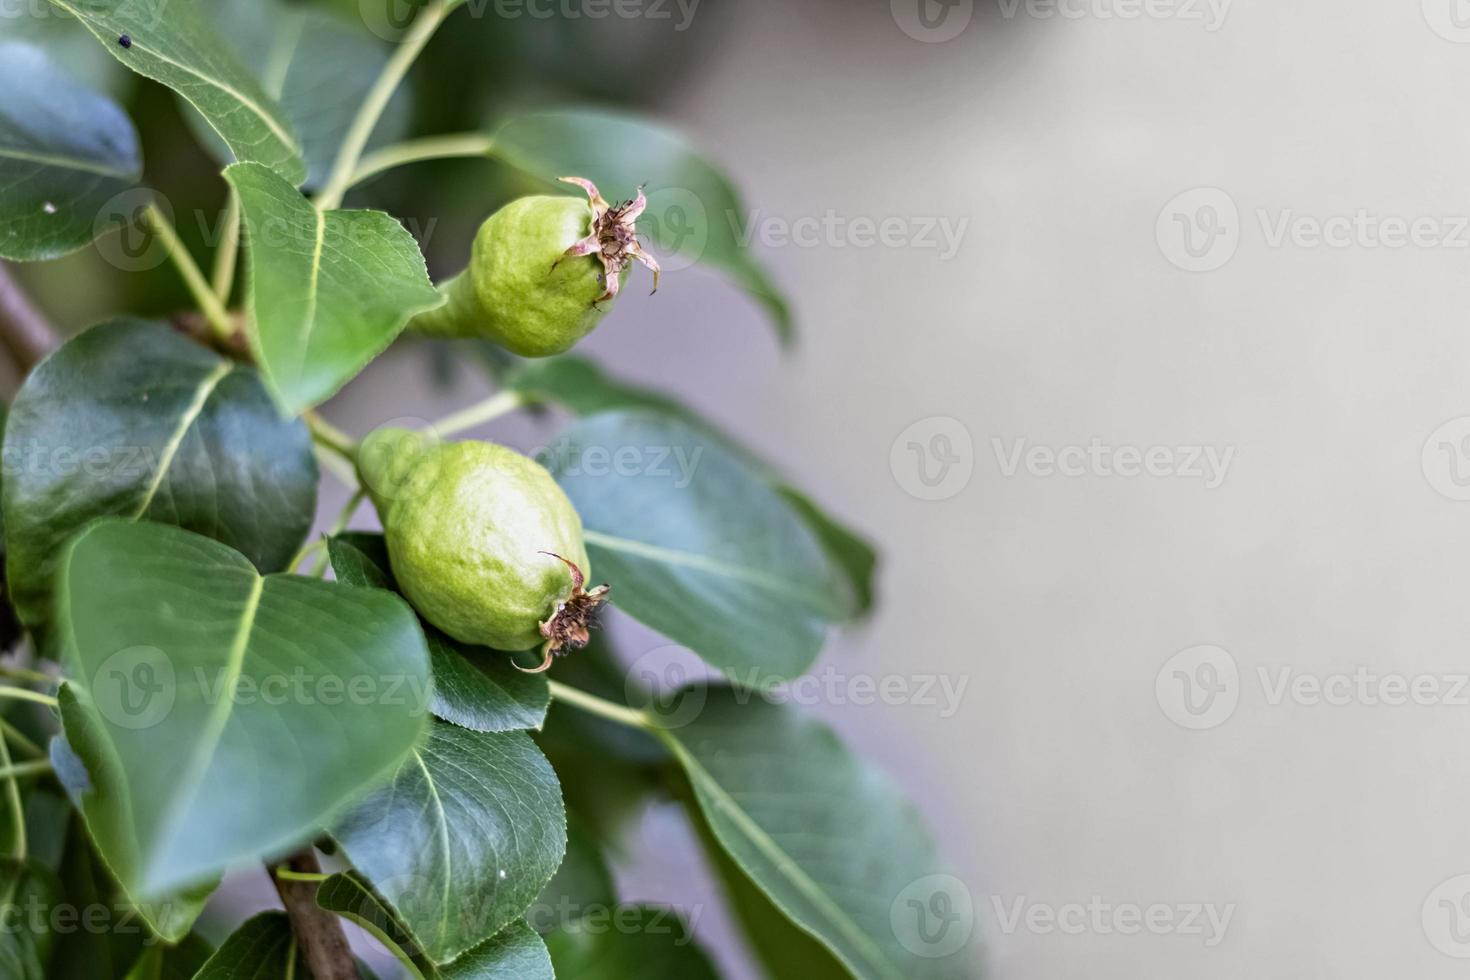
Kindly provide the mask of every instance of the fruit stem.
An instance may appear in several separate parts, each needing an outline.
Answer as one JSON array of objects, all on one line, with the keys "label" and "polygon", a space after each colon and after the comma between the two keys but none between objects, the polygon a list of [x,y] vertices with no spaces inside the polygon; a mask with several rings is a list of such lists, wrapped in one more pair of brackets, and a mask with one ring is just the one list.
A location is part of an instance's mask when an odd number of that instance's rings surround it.
[{"label": "fruit stem", "polygon": [[456,158],[491,157],[494,149],[494,140],[485,133],[471,133],[440,135],[401,142],[370,152],[363,157],[348,185],[349,189],[381,173],[399,166],[436,159]]},{"label": "fruit stem", "polygon": [[614,703],[561,683],[549,680],[548,685],[550,692],[555,699],[590,713],[629,727],[647,731],[654,731],[657,727],[646,713]]},{"label": "fruit stem", "polygon": [[407,35],[387,63],[365,98],[344,139],[330,175],[315,203],[319,210],[329,210],[338,206],[350,184],[369,139],[393,94],[422,50],[451,9],[450,0],[430,0],[415,19]]},{"label": "fruit stem", "polygon": [[238,196],[231,187],[224,219],[222,237],[215,254],[211,279],[212,291],[221,304],[228,304],[234,285],[240,241],[241,213]]},{"label": "fruit stem", "polygon": [[54,707],[58,705],[57,698],[27,689],[0,685],[0,698],[9,698],[17,700],[30,701]]},{"label": "fruit stem", "polygon": [[6,779],[45,774],[52,772],[53,768],[49,760],[43,759],[29,762],[24,762],[6,766],[0,770],[0,778]]},{"label": "fruit stem", "polygon": [[9,774],[6,778],[6,791],[15,837],[13,856],[16,861],[23,863],[28,860],[28,845],[26,832],[24,804],[21,797],[18,778],[7,746],[4,739],[0,737],[0,761]]},{"label": "fruit stem", "polygon": [[482,401],[441,419],[432,426],[432,431],[441,437],[447,437],[488,422],[514,411],[528,403],[527,398],[519,391],[507,390],[498,393]]},{"label": "fruit stem", "polygon": [[309,409],[301,414],[315,441],[339,454],[350,462],[355,460],[358,445],[356,440],[324,419],[315,410]]},{"label": "fruit stem", "polygon": [[160,239],[198,306],[213,330],[216,340],[222,344],[228,344],[233,338],[235,330],[223,305],[178,237],[172,225],[155,204],[150,203],[144,210],[143,219],[154,235]]},{"label": "fruit stem", "polygon": [[277,879],[285,881],[308,883],[321,883],[330,879],[331,875],[325,873],[309,872],[298,872],[285,867],[277,867],[274,872]]}]

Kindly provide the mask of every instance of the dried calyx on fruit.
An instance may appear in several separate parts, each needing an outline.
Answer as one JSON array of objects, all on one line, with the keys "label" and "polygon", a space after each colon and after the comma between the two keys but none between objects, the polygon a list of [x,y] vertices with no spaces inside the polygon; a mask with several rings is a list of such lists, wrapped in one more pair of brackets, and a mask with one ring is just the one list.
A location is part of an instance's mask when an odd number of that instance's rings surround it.
[{"label": "dried calyx on fruit", "polygon": [[615,299],[620,289],[621,273],[636,259],[652,272],[654,280],[652,294],[657,292],[661,269],[656,260],[644,250],[636,232],[635,223],[647,208],[647,200],[640,185],[633,200],[611,205],[603,199],[596,185],[584,178],[562,177],[561,181],[581,187],[587,193],[593,212],[592,233],[567,250],[566,256],[596,255],[603,266],[603,280],[607,289],[597,302]]},{"label": "dried calyx on fruit", "polygon": [[546,670],[556,655],[585,646],[609,586],[584,590],[588,563],[580,517],[550,474],[535,461],[504,446],[473,440],[441,444],[406,429],[383,429],[366,438],[358,451],[358,470],[382,520],[391,567],[403,593],[427,621],[460,642],[512,652],[542,647],[543,661],[534,671]]},{"label": "dried calyx on fruit", "polygon": [[566,196],[529,196],[512,201],[486,220],[477,233],[467,269],[440,285],[446,303],[411,320],[410,329],[426,335],[488,339],[523,357],[539,357],[563,353],[594,329],[620,291],[622,278],[629,265],[636,260],[652,270],[657,291],[659,263],[643,249],[634,225],[648,204],[641,188],[634,199],[610,206],[590,180],[565,176],[562,181],[584,189],[588,201]]}]

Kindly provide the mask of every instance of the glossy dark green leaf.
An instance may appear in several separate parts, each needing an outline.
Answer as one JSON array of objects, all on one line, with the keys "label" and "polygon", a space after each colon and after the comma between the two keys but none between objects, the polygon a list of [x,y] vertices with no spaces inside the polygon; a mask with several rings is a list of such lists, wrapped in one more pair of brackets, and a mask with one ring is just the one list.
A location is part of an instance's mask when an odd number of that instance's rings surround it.
[{"label": "glossy dark green leaf", "polygon": [[283,980],[292,976],[309,978],[310,974],[301,959],[288,918],[284,912],[266,912],[255,916],[240,926],[206,962],[193,980]]},{"label": "glossy dark green leaf", "polygon": [[689,927],[675,911],[661,906],[623,907],[607,918],[594,916],[569,923],[545,938],[558,977],[580,980],[623,980],[634,977],[644,980],[716,980],[718,975],[708,957],[693,940]]},{"label": "glossy dark green leaf", "polygon": [[734,451],[745,455],[762,471],[822,543],[833,562],[842,570],[850,585],[854,615],[868,612],[873,604],[877,552],[859,533],[841,524],[800,491],[786,483],[773,467],[751,454],[728,435],[671,396],[613,378],[592,361],[572,354],[521,363],[506,379],[507,386],[536,402],[553,403],[581,417],[616,410],[646,409],[672,416],[723,440]]},{"label": "glossy dark green leaf", "polygon": [[286,181],[263,165],[237,163],[224,172],[241,200],[248,260],[247,299],[250,314],[252,347],[263,372],[284,408],[294,415],[327,399],[389,345],[412,315],[443,301],[429,280],[417,243],[399,222],[384,212],[340,210],[320,212]]},{"label": "glossy dark green leaf", "polygon": [[[226,142],[238,160],[257,162],[273,169],[294,184],[299,184],[306,173],[299,146],[283,111],[267,94],[225,40],[214,31],[193,0],[50,0],[54,5],[77,17],[111,54],[134,71],[168,86],[192,104]],[[131,40],[127,47],[118,42],[124,34]]]},{"label": "glossy dark green leaf", "polygon": [[519,919],[553,875],[565,854],[565,813],[555,773],[529,737],[522,732],[480,733],[436,721],[427,739],[398,767],[389,784],[372,793],[333,827],[332,835],[352,863],[388,903],[422,949],[434,962],[451,962]]},{"label": "glossy dark green leaf", "polygon": [[946,927],[937,941],[912,919],[906,903],[916,887],[943,872],[932,841],[917,813],[889,780],[852,756],[825,724],[750,694],[723,687],[704,690],[705,704],[697,719],[679,729],[662,733],[684,769],[715,839],[779,910],[830,949],[859,980],[968,980],[973,977],[972,952],[963,944],[951,951],[940,945],[950,932]]},{"label": "glossy dark green leaf", "polygon": [[761,302],[786,344],[793,340],[793,326],[786,302],[741,237],[750,219],[729,179],[672,131],[637,116],[594,111],[564,110],[513,117],[495,133],[495,154],[536,177],[554,182],[557,177],[571,175],[592,179],[608,200],[633,197],[638,186],[646,184],[649,206],[639,225],[672,270],[699,261],[718,269]]},{"label": "glossy dark green leaf", "polygon": [[801,675],[816,659],[829,625],[847,616],[842,584],[816,538],[758,472],[711,435],[670,417],[646,412],[606,412],[584,420],[562,433],[552,468],[583,520],[594,581],[612,583],[615,606],[689,648],[741,684],[760,687]]},{"label": "glossy dark green leaf", "polygon": [[317,900],[319,905],[348,919],[365,929],[397,957],[413,980],[554,980],[551,963],[543,942],[524,922],[516,922],[447,965],[436,964],[423,954],[405,928],[379,896],[357,874],[340,874],[333,876],[318,889]]},{"label": "glossy dark green leaf", "polygon": [[[430,654],[434,685],[429,708],[436,717],[478,732],[493,732],[540,729],[551,700],[545,674],[528,674],[515,669],[508,654],[457,642],[422,620]],[[349,533],[333,538],[328,547],[334,572],[338,580],[367,587],[395,589],[382,534]]]},{"label": "glossy dark green leaf", "polygon": [[199,885],[235,863],[278,854],[308,839],[408,758],[425,727],[428,659],[418,622],[405,602],[390,593],[287,575],[260,576],[244,556],[209,539],[165,525],[102,521],[80,534],[63,559],[56,614],[71,683],[59,695],[66,735],[91,780],[80,805],[98,849],[128,894],[143,901]]},{"label": "glossy dark green leaf", "polygon": [[106,202],[136,182],[143,171],[137,135],[124,111],[107,98],[75,82],[40,49],[27,43],[0,42],[0,129],[0,258],[27,261],[53,259],[87,245],[99,232],[97,219]]},{"label": "glossy dark green leaf", "polygon": [[[204,4],[218,33],[232,39],[237,52],[266,92],[276,98],[300,143],[308,169],[304,188],[315,188],[325,180],[349,126],[391,52],[388,47],[356,21],[271,0],[207,0]],[[411,94],[405,85],[393,95],[368,144],[368,150],[401,138],[408,127]],[[223,164],[234,160],[227,147],[196,113],[185,115],[202,141]]]},{"label": "glossy dark green leaf", "polygon": [[57,563],[64,543],[88,521],[106,516],[169,522],[208,535],[245,553],[262,571],[284,568],[308,530],[314,513],[318,475],[308,432],[301,423],[282,421],[255,372],[191,342],[161,324],[125,319],[96,326],[70,340],[32,372],[15,401],[5,430],[3,503],[7,538],[7,572],[17,610],[28,624],[46,620]]}]

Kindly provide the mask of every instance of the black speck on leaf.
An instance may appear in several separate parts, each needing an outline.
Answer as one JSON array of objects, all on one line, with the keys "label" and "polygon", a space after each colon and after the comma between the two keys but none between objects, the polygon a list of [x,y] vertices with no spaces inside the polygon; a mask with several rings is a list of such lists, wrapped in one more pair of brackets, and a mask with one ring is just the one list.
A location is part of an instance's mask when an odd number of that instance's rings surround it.
[{"label": "black speck on leaf", "polygon": [[119,36],[118,42],[120,46],[126,49],[132,47],[132,40],[130,36],[126,34]]}]

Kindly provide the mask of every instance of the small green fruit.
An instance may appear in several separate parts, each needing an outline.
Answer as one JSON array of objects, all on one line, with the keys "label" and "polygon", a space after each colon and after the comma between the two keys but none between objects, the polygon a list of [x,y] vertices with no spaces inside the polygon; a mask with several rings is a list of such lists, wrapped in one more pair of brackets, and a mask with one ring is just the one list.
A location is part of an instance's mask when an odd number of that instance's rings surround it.
[{"label": "small green fruit", "polygon": [[425,619],[458,641],[514,652],[545,644],[547,666],[553,654],[587,643],[587,628],[607,589],[581,590],[588,564],[580,517],[548,471],[531,459],[505,447],[476,440],[439,444],[406,429],[382,429],[367,438],[359,449],[358,468],[382,519],[392,569],[402,591]]},{"label": "small green fruit", "polygon": [[613,207],[603,200],[594,185],[579,178],[562,178],[586,190],[589,202],[569,197],[531,196],[512,201],[484,222],[476,235],[468,268],[440,286],[447,299],[444,305],[415,317],[409,326],[417,332],[437,336],[488,339],[523,357],[542,357],[566,352],[596,326],[619,291],[624,270],[633,260],[644,262],[658,276],[658,264],[641,249],[633,224],[647,205],[641,190],[635,200]]}]

